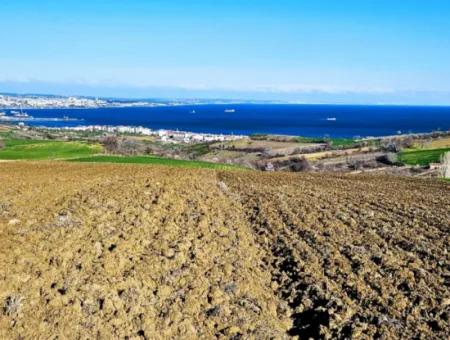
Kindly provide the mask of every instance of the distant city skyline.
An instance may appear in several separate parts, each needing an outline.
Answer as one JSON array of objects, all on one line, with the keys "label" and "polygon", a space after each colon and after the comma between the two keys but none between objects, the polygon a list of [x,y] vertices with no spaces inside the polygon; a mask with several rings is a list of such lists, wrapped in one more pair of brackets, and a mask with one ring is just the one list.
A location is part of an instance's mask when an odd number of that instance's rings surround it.
[{"label": "distant city skyline", "polygon": [[3,0],[0,6],[0,27],[3,47],[0,56],[0,92],[31,93],[131,98],[211,98],[290,101],[311,103],[446,105],[450,105],[450,2],[446,0],[415,0],[403,1],[381,0],[320,0],[240,1],[236,0],[156,1],[132,0],[124,2],[112,2],[101,0],[82,1],[20,0]]}]

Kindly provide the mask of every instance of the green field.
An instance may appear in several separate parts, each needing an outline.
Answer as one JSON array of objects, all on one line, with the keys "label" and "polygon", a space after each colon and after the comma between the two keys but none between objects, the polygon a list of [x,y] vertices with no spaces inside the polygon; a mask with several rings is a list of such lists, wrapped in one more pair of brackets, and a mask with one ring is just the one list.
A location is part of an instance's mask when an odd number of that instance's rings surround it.
[{"label": "green field", "polygon": [[242,169],[242,167],[232,165],[212,163],[208,162],[179,160],[152,156],[129,156],[107,155],[100,155],[103,151],[103,147],[99,144],[91,144],[84,142],[74,142],[43,140],[34,140],[5,138],[3,141],[6,148],[0,149],[0,160],[65,160],[78,162],[111,163],[156,164],[180,167],[217,169]]},{"label": "green field", "polygon": [[352,147],[356,145],[357,145],[357,143],[354,139],[346,138],[331,138],[330,141],[332,144],[332,148],[347,147]]},{"label": "green field", "polygon": [[399,161],[405,164],[410,165],[427,165],[431,163],[435,163],[439,162],[442,155],[447,152],[450,152],[450,148],[444,148],[440,149],[434,149],[412,150],[405,150],[399,154]]},{"label": "green field", "polygon": [[108,163],[144,164],[155,164],[173,166],[177,167],[200,168],[205,168],[222,170],[233,169],[242,169],[244,168],[233,165],[230,165],[218,163],[214,163],[198,161],[192,161],[171,159],[153,156],[121,156],[99,155],[94,156],[72,159],[69,161],[76,162]]},{"label": "green field", "polygon": [[83,142],[69,142],[59,141],[37,140],[15,139],[7,139],[3,142],[5,143],[5,148],[0,150],[0,159],[7,160],[52,160],[76,158],[89,156],[102,152],[102,146],[98,144],[90,144]]},{"label": "green field", "polygon": [[315,137],[293,136],[280,136],[264,134],[252,134],[249,138],[256,140],[282,141],[289,142],[295,142],[304,144],[307,143],[319,144],[329,142],[331,143],[331,148],[335,149],[344,148],[350,148],[358,145],[358,141],[352,138],[341,138],[319,137]]}]

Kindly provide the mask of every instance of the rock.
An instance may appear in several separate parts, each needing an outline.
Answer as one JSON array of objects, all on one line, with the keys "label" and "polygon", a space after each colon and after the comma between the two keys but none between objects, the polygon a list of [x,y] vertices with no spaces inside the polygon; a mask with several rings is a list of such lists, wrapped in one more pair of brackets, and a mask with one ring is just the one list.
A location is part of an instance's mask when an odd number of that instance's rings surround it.
[{"label": "rock", "polygon": [[13,226],[18,225],[21,221],[19,219],[15,218],[10,220],[9,219],[8,225]]},{"label": "rock", "polygon": [[158,289],[158,293],[157,294],[160,299],[164,299],[168,297],[171,294],[172,290],[169,286],[162,286]]},{"label": "rock", "polygon": [[218,186],[221,191],[225,193],[229,191],[228,187],[223,181],[219,181],[221,182],[218,182]]},{"label": "rock", "polygon": [[227,227],[223,226],[222,226],[218,228],[218,232],[219,236],[224,237],[228,235],[229,233],[229,229]]},{"label": "rock", "polygon": [[226,332],[224,332],[226,336],[234,336],[238,334],[239,333],[241,333],[241,329],[239,327],[235,326],[230,326],[232,327],[228,327],[225,331]]},{"label": "rock", "polygon": [[228,263],[224,265],[224,271],[225,275],[230,276],[231,276],[233,272],[233,268],[232,264]]},{"label": "rock", "polygon": [[175,250],[172,248],[168,248],[163,250],[163,255],[168,258],[170,259],[174,258],[175,254]]},{"label": "rock", "polygon": [[99,241],[95,242],[94,247],[97,258],[102,256],[103,252],[102,245]]}]

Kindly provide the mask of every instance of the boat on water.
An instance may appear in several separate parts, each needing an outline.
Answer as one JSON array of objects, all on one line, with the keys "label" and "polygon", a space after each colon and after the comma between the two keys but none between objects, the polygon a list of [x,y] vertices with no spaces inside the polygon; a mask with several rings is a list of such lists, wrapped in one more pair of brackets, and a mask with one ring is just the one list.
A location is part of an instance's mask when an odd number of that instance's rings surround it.
[{"label": "boat on water", "polygon": [[15,113],[14,116],[14,117],[19,118],[30,118],[30,117],[27,113],[21,112],[17,112],[19,113]]},{"label": "boat on water", "polygon": [[33,118],[26,113],[27,112],[23,112],[22,107],[20,107],[20,111],[11,111],[10,113],[16,118]]},{"label": "boat on water", "polygon": [[335,121],[338,119],[334,117],[329,117],[325,119],[328,121]]},{"label": "boat on water", "polygon": [[195,110],[191,110],[190,112],[191,114],[195,114],[197,112]]},{"label": "boat on water", "polygon": [[225,109],[224,112],[227,113],[234,113],[237,111],[234,109]]}]

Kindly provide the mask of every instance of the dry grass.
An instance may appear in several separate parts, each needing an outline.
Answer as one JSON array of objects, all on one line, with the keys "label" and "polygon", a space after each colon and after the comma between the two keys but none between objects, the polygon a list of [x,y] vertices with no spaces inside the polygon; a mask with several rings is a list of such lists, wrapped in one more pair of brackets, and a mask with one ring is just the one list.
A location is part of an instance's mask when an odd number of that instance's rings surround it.
[{"label": "dry grass", "polygon": [[244,138],[239,140],[222,143],[218,143],[213,146],[217,146],[223,144],[228,148],[234,148],[235,150],[256,148],[265,149],[269,149],[278,151],[286,149],[296,148],[306,146],[310,146],[314,144],[301,143],[293,142],[283,142],[260,140],[252,140],[248,138]]},{"label": "dry grass", "polygon": [[1,125],[0,123],[0,132],[7,132],[11,130],[11,127],[5,125]]},{"label": "dry grass", "polygon": [[[321,160],[329,158],[345,157],[346,156],[353,155],[359,153],[370,152],[368,151],[375,150],[371,147],[363,147],[361,148],[357,148],[341,150],[326,151],[318,152],[303,154],[299,154],[296,156],[303,156],[307,159],[312,161]],[[292,156],[286,156],[282,157],[272,158],[273,161],[277,161],[286,160]]]},{"label": "dry grass", "polygon": [[422,148],[431,149],[450,148],[450,136],[448,137],[443,137],[429,141],[420,141],[416,144]]}]

